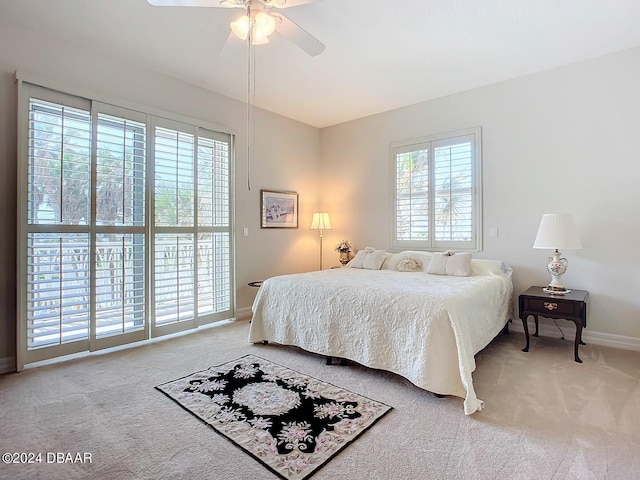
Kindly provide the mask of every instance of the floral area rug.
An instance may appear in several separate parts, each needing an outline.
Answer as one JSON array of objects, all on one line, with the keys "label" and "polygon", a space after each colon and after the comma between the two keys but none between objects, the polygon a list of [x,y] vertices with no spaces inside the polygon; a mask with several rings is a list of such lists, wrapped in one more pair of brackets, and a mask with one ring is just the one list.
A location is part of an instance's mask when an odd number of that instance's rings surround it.
[{"label": "floral area rug", "polygon": [[155,387],[255,458],[281,478],[300,480],[308,478],[333,457],[357,438],[392,408],[386,405],[287,368],[253,355],[246,356]]}]

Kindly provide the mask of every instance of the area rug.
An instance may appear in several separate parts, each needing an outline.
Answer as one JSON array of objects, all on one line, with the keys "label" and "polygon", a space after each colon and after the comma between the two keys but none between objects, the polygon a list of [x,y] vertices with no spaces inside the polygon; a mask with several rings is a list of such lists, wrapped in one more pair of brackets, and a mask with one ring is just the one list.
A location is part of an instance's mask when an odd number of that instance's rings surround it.
[{"label": "area rug", "polygon": [[392,407],[255,356],[248,355],[237,359],[157,386],[156,388],[255,458],[274,473],[284,479],[299,480],[308,478],[390,411]]}]

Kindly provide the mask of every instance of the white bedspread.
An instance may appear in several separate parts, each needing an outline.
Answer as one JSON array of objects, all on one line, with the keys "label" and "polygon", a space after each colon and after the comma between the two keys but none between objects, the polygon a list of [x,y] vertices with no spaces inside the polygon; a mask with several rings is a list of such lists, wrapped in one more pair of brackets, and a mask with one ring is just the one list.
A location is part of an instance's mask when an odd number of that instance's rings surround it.
[{"label": "white bedspread", "polygon": [[459,277],[432,275],[421,272],[400,272],[389,270],[367,270],[344,268],[273,277],[265,281],[258,292],[253,305],[253,316],[249,337],[250,342],[270,341],[287,345],[295,345],[313,353],[350,359],[369,367],[394,372],[406,378],[419,387],[438,394],[453,395],[464,398],[464,410],[467,415],[482,409],[484,403],[476,397],[472,381],[472,373],[475,369],[474,355],[482,349],[500,332],[508,318],[513,284],[509,275],[494,275]]}]

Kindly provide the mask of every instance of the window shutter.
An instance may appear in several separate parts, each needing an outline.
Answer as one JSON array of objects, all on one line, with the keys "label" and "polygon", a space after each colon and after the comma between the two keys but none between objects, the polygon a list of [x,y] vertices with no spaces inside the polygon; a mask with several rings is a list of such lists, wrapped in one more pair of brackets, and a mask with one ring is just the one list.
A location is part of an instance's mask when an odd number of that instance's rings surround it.
[{"label": "window shutter", "polygon": [[89,288],[90,271],[89,267],[90,241],[86,225],[90,219],[91,139],[90,110],[30,97],[29,101],[27,205],[27,232],[26,285],[27,349],[35,349],[88,338],[90,317]]},{"label": "window shutter", "polygon": [[396,189],[397,193],[396,200],[396,233],[397,239],[407,241],[429,241],[429,147],[413,146],[409,151],[397,151],[396,156]]},{"label": "window shutter", "polygon": [[185,132],[179,128],[156,127],[155,156],[154,296],[154,319],[156,327],[193,320],[196,316],[207,318],[230,311],[232,307],[231,274],[230,151],[229,136],[220,134],[201,128],[195,133]]},{"label": "window shutter", "polygon": [[127,226],[145,226],[145,194],[146,124],[125,118],[99,113],[97,117],[97,149],[96,224],[110,226],[118,225]]},{"label": "window shutter", "polygon": [[33,224],[86,225],[90,219],[91,145],[91,122],[90,111],[60,104],[56,104],[33,98],[29,106],[29,164],[28,187],[29,196],[28,221]]},{"label": "window shutter", "polygon": [[446,247],[452,243],[456,245],[472,242],[474,238],[473,205],[473,139],[466,137],[455,138],[434,142],[434,213],[435,245]]},{"label": "window shutter", "polygon": [[212,132],[200,129],[198,140],[198,218],[199,229],[197,250],[198,282],[198,310],[200,314],[211,314],[225,311],[231,309],[231,292],[228,286],[231,284],[230,241],[230,197],[229,193],[230,177],[230,145],[227,137],[219,138]]},{"label": "window shutter", "polygon": [[178,331],[233,317],[232,144],[232,136],[203,128],[187,119],[177,121],[36,86],[19,79],[18,250],[19,370],[27,363],[67,354],[110,347]]},{"label": "window shutter", "polygon": [[481,224],[480,127],[467,130],[413,141],[401,142],[391,145],[393,179],[392,203],[393,247],[438,250],[454,249],[465,250],[481,250],[481,237],[477,230]]},{"label": "window shutter", "polygon": [[85,233],[34,233],[27,235],[27,348],[34,349],[88,338],[90,317],[89,288],[90,273],[89,266],[89,235]]},{"label": "window shutter", "polygon": [[156,126],[155,135],[155,226],[194,226],[194,158],[195,138],[193,134]]},{"label": "window shutter", "polygon": [[108,105],[96,103],[96,183],[94,192],[96,233],[95,238],[95,305],[96,339],[138,331],[143,331],[146,325],[146,246],[145,236],[146,224],[146,125],[142,120],[145,115]]}]

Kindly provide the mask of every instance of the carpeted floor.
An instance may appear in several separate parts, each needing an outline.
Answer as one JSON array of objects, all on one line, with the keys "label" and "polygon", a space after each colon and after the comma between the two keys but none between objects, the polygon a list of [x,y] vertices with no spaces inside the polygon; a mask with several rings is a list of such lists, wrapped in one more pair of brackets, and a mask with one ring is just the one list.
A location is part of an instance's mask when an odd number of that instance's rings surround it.
[{"label": "carpeted floor", "polygon": [[[437,398],[393,374],[357,366],[326,366],[324,358],[289,347],[247,344],[248,322],[237,322],[161,342],[0,376],[0,452],[42,452],[42,464],[0,464],[0,478],[15,479],[272,479],[277,477],[193,416],[184,413],[153,387],[157,384],[251,353],[393,406],[394,410],[313,476],[314,480],[343,479],[627,479],[638,478],[640,467],[640,353],[589,345],[580,349],[583,365],[572,361],[572,342],[545,337],[533,338],[530,353],[522,353],[523,337],[519,332],[500,336],[478,356],[474,382],[478,396],[486,402],[485,410],[465,417],[460,398]],[[47,462],[47,453],[90,453],[91,464]]]}]

